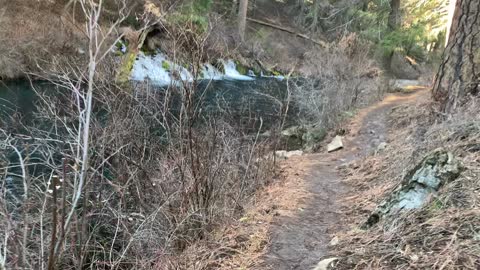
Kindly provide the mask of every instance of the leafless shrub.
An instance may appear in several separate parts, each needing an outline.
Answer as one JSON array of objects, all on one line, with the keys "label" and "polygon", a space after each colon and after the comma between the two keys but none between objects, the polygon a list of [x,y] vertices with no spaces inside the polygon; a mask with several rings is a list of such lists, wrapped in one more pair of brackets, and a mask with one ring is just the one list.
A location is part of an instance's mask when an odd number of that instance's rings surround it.
[{"label": "leafless shrub", "polygon": [[[76,268],[125,269],[153,268],[160,262],[177,263],[169,259],[171,255],[177,255],[226,219],[237,216],[252,193],[268,179],[272,166],[271,160],[263,158],[268,152],[267,142],[256,133],[249,133],[228,123],[230,118],[225,112],[214,117],[202,112],[202,95],[195,82],[187,82],[162,90],[149,88],[148,84],[127,90],[106,79],[111,70],[108,49],[116,24],[106,29],[100,28],[98,19],[102,6],[83,0],[78,2],[84,9],[88,19],[87,30],[89,41],[88,66],[60,65],[49,77],[54,85],[47,90],[37,89],[38,105],[30,123],[18,123],[18,129],[0,126],[3,185],[0,189],[0,238],[0,267],[5,268],[66,269]],[[178,38],[183,46],[192,46],[191,58],[194,65],[202,61],[203,38],[183,33]]]},{"label": "leafless shrub", "polygon": [[378,69],[375,64],[368,56],[368,49],[364,48],[362,50],[358,48],[361,45],[352,45],[350,40],[345,48],[342,47],[325,52],[312,52],[306,56],[306,65],[300,69],[303,73],[310,74],[311,78],[300,80],[292,90],[293,100],[298,108],[299,117],[308,123],[313,123],[327,127],[331,127],[343,113],[368,104],[381,98],[384,91]]}]

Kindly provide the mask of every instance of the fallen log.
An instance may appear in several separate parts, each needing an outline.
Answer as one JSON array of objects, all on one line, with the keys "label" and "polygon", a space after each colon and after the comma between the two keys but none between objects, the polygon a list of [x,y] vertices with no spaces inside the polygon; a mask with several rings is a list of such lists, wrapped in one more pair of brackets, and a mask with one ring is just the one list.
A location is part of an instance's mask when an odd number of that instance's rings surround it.
[{"label": "fallen log", "polygon": [[300,33],[288,28],[263,21],[251,18],[247,18],[248,21],[273,28],[279,30],[290,33],[302,38],[310,41],[316,44],[325,48],[329,47],[327,43],[325,41],[317,40],[314,39],[304,34]]}]

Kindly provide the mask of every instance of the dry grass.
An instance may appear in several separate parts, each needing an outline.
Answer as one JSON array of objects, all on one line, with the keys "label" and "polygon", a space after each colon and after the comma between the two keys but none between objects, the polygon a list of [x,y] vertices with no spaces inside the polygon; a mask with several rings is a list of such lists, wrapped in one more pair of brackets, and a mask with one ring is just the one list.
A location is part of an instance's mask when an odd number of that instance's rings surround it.
[{"label": "dry grass", "polygon": [[[384,153],[368,157],[351,165],[345,172],[348,176],[346,181],[354,187],[356,194],[345,199],[345,210],[353,226],[350,231],[339,233],[340,243],[335,248],[334,253],[342,258],[337,266],[338,269],[478,269],[480,265],[479,217],[480,187],[479,151],[480,143],[480,124],[475,104],[465,107],[463,111],[454,115],[443,121],[436,117],[429,97],[425,96],[416,103],[395,108],[391,113],[389,145]],[[458,179],[446,185],[436,194],[432,195],[428,202],[421,209],[405,212],[398,216],[388,218],[372,228],[364,231],[357,229],[367,218],[375,207],[399,183],[407,171],[411,169],[429,152],[439,147],[444,147],[460,158],[467,169]]]},{"label": "dry grass", "polygon": [[[301,157],[297,157],[287,162],[280,164],[279,172],[266,187],[256,192],[249,204],[245,206],[246,211],[242,216],[215,230],[207,237],[208,241],[200,241],[183,252],[180,258],[173,258],[176,263],[177,269],[253,269],[262,265],[264,253],[268,250],[271,224],[277,216],[293,216],[299,208],[305,207],[304,203],[312,195],[308,192],[302,177],[307,170],[308,162]],[[295,163],[295,167],[290,166]]]},{"label": "dry grass", "polygon": [[372,60],[368,53],[368,44],[364,44],[361,40],[354,36],[349,39],[340,39],[338,48],[322,51],[315,50],[308,53],[299,71],[310,79],[301,81],[292,88],[292,100],[298,108],[298,117],[304,121],[329,128],[333,127],[346,113],[373,103],[382,97],[386,88],[376,62]]},{"label": "dry grass", "polygon": [[83,32],[84,26],[77,16],[75,20],[63,9],[68,0],[54,1],[43,0],[34,2],[26,0],[18,0],[14,1],[2,0],[0,6],[0,22],[2,26],[0,30],[0,79],[14,79],[25,75],[25,73],[38,72],[45,70],[53,69],[57,64],[61,57],[63,62],[79,62],[81,52],[86,50],[85,42],[86,38]]},{"label": "dry grass", "polygon": [[[185,109],[180,116],[174,114],[163,92],[141,91],[134,97],[107,83],[97,82],[95,100],[96,108],[103,112],[93,118],[91,128],[91,169],[84,193],[84,200],[75,215],[72,232],[66,235],[65,250],[59,257],[59,269],[91,266],[97,269],[209,269],[213,263],[233,252],[230,239],[235,227],[218,234],[224,224],[240,218],[252,195],[271,178],[272,160],[260,158],[268,154],[268,141],[252,139],[240,129],[229,124],[226,115],[211,117],[207,115],[195,116]],[[28,184],[30,191],[26,199],[20,198],[17,205],[11,206],[7,199],[12,190],[0,188],[0,216],[4,217],[0,225],[0,236],[9,240],[6,265],[14,267],[22,266],[40,269],[44,263],[53,229],[57,225],[54,216],[57,212],[53,206],[57,207],[60,221],[64,207],[71,204],[73,176],[76,166],[70,146],[75,145],[71,127],[75,127],[76,108],[69,91],[61,88],[41,94],[44,100],[34,117],[35,122],[42,125],[27,128],[30,135],[10,137],[6,131],[0,139],[13,145],[27,145],[22,154],[36,156],[35,160],[25,159],[25,168],[39,166],[43,169],[30,176]],[[3,172],[1,178],[9,178],[18,161],[7,159],[12,152],[8,147],[0,150]],[[34,231],[26,239],[27,247],[19,240],[4,233],[22,234],[23,224],[31,228],[42,228],[43,232]],[[47,184],[54,175],[65,175],[65,185],[50,195]],[[261,249],[264,244],[260,230],[255,242],[239,249]],[[26,259],[18,262],[16,248],[22,251]],[[55,134],[48,133],[48,127],[55,126]],[[64,196],[63,201],[55,198],[56,192]],[[182,89],[169,89],[169,94],[174,94]],[[9,126],[0,126],[0,131],[9,130]],[[30,211],[24,212],[25,199]],[[25,213],[24,217],[17,217],[17,212]],[[58,159],[65,159],[66,166]],[[53,108],[62,108],[59,113]],[[9,222],[16,224],[10,227]]]},{"label": "dry grass", "polygon": [[[86,57],[83,57],[87,50],[87,39],[85,31],[84,16],[80,6],[71,4],[66,8],[70,0],[17,0],[13,1],[5,0],[0,0],[0,79],[13,79],[25,76],[25,73],[32,73],[44,75],[60,66],[64,67],[72,63],[79,63]],[[102,19],[106,22],[102,25],[107,26],[114,21],[119,15],[115,13],[121,1],[113,0],[108,0],[103,3],[106,7]],[[136,0],[129,0],[129,8],[137,7]]]}]

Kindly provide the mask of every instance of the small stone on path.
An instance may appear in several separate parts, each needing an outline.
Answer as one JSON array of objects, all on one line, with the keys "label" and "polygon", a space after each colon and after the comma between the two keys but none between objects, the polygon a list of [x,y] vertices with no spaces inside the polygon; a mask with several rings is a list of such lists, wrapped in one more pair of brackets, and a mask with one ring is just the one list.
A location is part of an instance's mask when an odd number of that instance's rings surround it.
[{"label": "small stone on path", "polygon": [[328,152],[332,152],[343,148],[342,136],[336,136],[332,141],[329,145],[328,143],[327,150]]},{"label": "small stone on path", "polygon": [[333,258],[328,258],[323,260],[319,262],[315,268],[312,270],[328,270],[331,265],[336,261],[339,259],[335,257],[331,257]]},{"label": "small stone on path", "polygon": [[286,159],[290,158],[294,156],[301,156],[303,155],[303,151],[299,150],[292,151],[280,150],[275,152],[275,155],[280,158],[284,158]]}]

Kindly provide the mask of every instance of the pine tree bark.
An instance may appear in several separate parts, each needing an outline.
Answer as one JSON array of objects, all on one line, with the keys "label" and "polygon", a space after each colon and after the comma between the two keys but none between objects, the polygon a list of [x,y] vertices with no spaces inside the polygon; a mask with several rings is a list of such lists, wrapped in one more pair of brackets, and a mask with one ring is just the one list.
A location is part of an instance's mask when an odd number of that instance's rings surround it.
[{"label": "pine tree bark", "polygon": [[[400,7],[401,0],[390,0],[390,11],[387,24],[388,28],[389,31],[392,32],[398,29],[401,24]],[[395,52],[393,50],[392,52],[384,57],[383,60],[384,67],[388,70],[392,70],[392,60]]]},{"label": "pine tree bark", "polygon": [[401,21],[400,10],[400,0],[391,0],[390,3],[390,7],[391,7],[388,20],[388,26],[390,30],[391,31],[396,30],[399,26]]},{"label": "pine tree bark", "polygon": [[433,98],[440,103],[442,111],[447,113],[452,111],[472,97],[478,95],[480,88],[480,4],[478,0],[457,0],[448,44],[443,54],[442,61],[436,76],[433,89]]},{"label": "pine tree bark", "polygon": [[245,37],[246,23],[247,14],[248,10],[248,0],[240,0],[239,6],[238,19],[238,31],[241,41],[244,41]]}]

